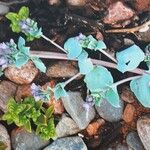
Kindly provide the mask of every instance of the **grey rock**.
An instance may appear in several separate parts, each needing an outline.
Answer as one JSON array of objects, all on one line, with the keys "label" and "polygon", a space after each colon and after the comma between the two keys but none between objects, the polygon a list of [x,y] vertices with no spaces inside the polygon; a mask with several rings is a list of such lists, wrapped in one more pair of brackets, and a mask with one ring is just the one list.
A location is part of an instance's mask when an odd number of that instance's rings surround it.
[{"label": "grey rock", "polygon": [[138,118],[137,124],[137,128],[138,134],[144,146],[144,147],[146,150],[150,150],[150,115],[146,116],[144,116],[139,119]]},{"label": "grey rock", "polygon": [[128,134],[126,138],[126,141],[129,147],[133,149],[134,150],[144,150],[143,144],[142,143],[137,133],[135,132],[132,132],[128,133]]},{"label": "grey rock", "polygon": [[87,148],[85,144],[82,139],[82,138],[75,136],[77,137],[71,137],[61,138],[54,141],[54,142],[44,149],[45,150],[61,150],[59,149],[64,150],[87,150]]},{"label": "grey rock", "polygon": [[48,77],[59,78],[69,78],[73,76],[78,73],[78,71],[77,66],[73,63],[69,61],[58,61],[56,62],[55,62],[49,65],[49,67],[47,69],[46,74]]},{"label": "grey rock", "polygon": [[61,120],[59,122],[56,127],[56,131],[57,137],[61,138],[59,137],[65,137],[66,136],[75,134],[79,132],[80,130],[76,123],[75,122],[75,121],[70,118],[66,116],[63,116]]},{"label": "grey rock", "polygon": [[101,106],[96,106],[96,109],[99,115],[106,120],[110,122],[114,122],[119,121],[122,117],[123,112],[124,104],[122,100],[120,100],[120,107],[117,108],[112,106],[107,100],[103,100],[100,105]]},{"label": "grey rock", "polygon": [[7,130],[1,123],[0,125],[0,141],[4,143],[7,147],[6,150],[11,150],[10,138],[8,134]]},{"label": "grey rock", "polygon": [[48,145],[49,143],[48,141],[44,141],[38,136],[34,133],[30,133],[23,129],[16,129],[18,130],[13,130],[11,134],[12,149],[13,148],[15,150],[38,150]]},{"label": "grey rock", "polygon": [[0,3],[0,15],[3,15],[9,12],[9,7],[4,5],[1,5]]},{"label": "grey rock", "polygon": [[7,111],[6,107],[7,101],[8,103],[9,98],[14,97],[17,89],[17,85],[9,81],[3,81],[1,82],[0,83],[0,109],[5,112]]},{"label": "grey rock", "polygon": [[82,98],[80,93],[78,92],[68,92],[68,97],[63,97],[62,99],[64,106],[66,110],[72,118],[77,124],[80,129],[85,129],[88,125],[94,118],[95,116],[95,112],[94,108],[91,108],[91,110],[87,112],[83,107],[84,102]]},{"label": "grey rock", "polygon": [[104,150],[132,150],[130,149],[129,149],[127,145],[119,143],[116,145],[113,144],[108,148],[101,149]]}]

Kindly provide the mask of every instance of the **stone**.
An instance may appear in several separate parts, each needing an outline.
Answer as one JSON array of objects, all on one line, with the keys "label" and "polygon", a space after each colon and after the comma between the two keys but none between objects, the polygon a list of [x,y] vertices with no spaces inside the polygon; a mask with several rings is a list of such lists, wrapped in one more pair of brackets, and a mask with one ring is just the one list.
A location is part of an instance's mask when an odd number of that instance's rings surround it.
[{"label": "stone", "polygon": [[134,95],[132,91],[127,87],[124,87],[122,90],[120,97],[122,100],[128,103],[132,103],[136,100]]},{"label": "stone", "polygon": [[51,5],[56,5],[54,6],[60,5],[61,1],[59,0],[48,0],[48,4]]},{"label": "stone", "polygon": [[79,132],[80,131],[81,131],[77,125],[74,120],[71,119],[71,118],[64,115],[57,125],[56,128],[56,133],[58,138],[63,137],[70,136],[68,135],[73,135]]},{"label": "stone", "polygon": [[61,138],[56,140],[51,144],[44,149],[45,150],[61,150],[59,149],[64,150],[87,150],[87,148],[85,144],[82,139],[83,138],[77,137],[79,136],[75,136],[73,137],[69,137]]},{"label": "stone", "polygon": [[62,99],[64,106],[66,110],[72,118],[77,124],[80,129],[85,129],[92,120],[94,119],[95,115],[95,111],[93,107],[91,107],[90,111],[86,111],[83,106],[84,102],[81,96],[81,93],[79,92],[68,92],[68,96],[67,97],[63,97]]},{"label": "stone", "polygon": [[97,119],[97,120],[89,124],[87,128],[86,127],[86,131],[89,137],[90,136],[98,135],[98,133],[100,129],[100,127],[101,129],[104,124],[105,124],[105,120],[103,119]]},{"label": "stone", "polygon": [[5,5],[0,5],[0,15],[4,15],[8,13],[9,11],[9,7]]},{"label": "stone", "polygon": [[123,120],[127,123],[131,123],[134,119],[134,118],[136,111],[135,107],[131,104],[127,104],[127,106],[125,108],[123,115]]},{"label": "stone", "polygon": [[0,109],[4,112],[8,111],[7,110],[6,106],[8,101],[11,97],[14,97],[17,89],[17,85],[9,81],[3,81],[1,82],[0,83]]},{"label": "stone", "polygon": [[24,65],[20,68],[16,68],[15,66],[11,66],[5,69],[4,73],[7,78],[14,82],[18,84],[29,84],[34,80],[38,73],[38,70],[34,65],[32,61],[29,61],[28,63]]},{"label": "stone", "polygon": [[150,42],[150,28],[145,32],[138,32],[137,34],[138,40],[148,42]]},{"label": "stone", "polygon": [[74,6],[79,7],[84,6],[86,4],[87,0],[67,0],[67,4],[70,6]]},{"label": "stone", "polygon": [[150,115],[146,116],[144,116],[138,119],[137,124],[137,128],[138,134],[143,144],[145,149],[148,150],[150,150]]},{"label": "stone", "polygon": [[140,12],[145,11],[149,11],[150,9],[150,0],[135,0],[134,3],[135,9]]},{"label": "stone", "polygon": [[11,132],[11,136],[12,148],[15,150],[37,150],[41,149],[49,144],[49,141],[44,141],[38,136],[34,133],[30,133],[25,130],[21,128],[17,128],[19,129],[15,129]]},{"label": "stone", "polygon": [[119,121],[122,117],[124,105],[124,103],[121,99],[120,102],[120,107],[118,107],[118,108],[111,105],[107,100],[103,100],[100,105],[101,106],[96,106],[96,109],[98,113],[101,117],[107,121],[111,122],[115,122]]},{"label": "stone", "polygon": [[31,85],[22,85],[18,86],[18,87],[15,98],[16,101],[20,101],[21,99],[29,96],[32,96],[31,89]]},{"label": "stone", "polygon": [[137,133],[138,132],[132,132],[128,133],[128,134],[126,138],[126,142],[130,148],[132,148],[134,150],[144,150],[143,144],[142,143]]},{"label": "stone", "polygon": [[106,24],[113,24],[111,25],[121,22],[126,21],[132,18],[134,15],[135,14],[133,10],[126,6],[123,2],[119,1],[118,1],[114,3],[109,6],[107,12],[108,10],[108,14],[104,17],[103,22]]},{"label": "stone", "polygon": [[5,146],[6,144],[7,148],[4,150],[11,150],[10,137],[8,133],[6,128],[1,124],[0,125],[0,142],[3,142]]},{"label": "stone", "polygon": [[52,63],[47,69],[46,75],[49,77],[54,78],[69,78],[73,76],[78,73],[78,69],[77,68],[76,63],[75,63],[68,61],[59,61]]}]

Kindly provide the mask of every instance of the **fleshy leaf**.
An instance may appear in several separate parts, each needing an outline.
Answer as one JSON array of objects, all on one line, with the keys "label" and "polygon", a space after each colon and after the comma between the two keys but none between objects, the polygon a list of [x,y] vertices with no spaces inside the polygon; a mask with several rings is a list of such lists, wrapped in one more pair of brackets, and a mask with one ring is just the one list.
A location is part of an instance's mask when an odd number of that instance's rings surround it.
[{"label": "fleshy leaf", "polygon": [[64,47],[64,49],[67,50],[68,54],[67,53],[68,57],[68,58],[73,59],[77,58],[81,53],[82,52],[82,48],[79,41],[75,38],[70,38],[65,42]]},{"label": "fleshy leaf", "polygon": [[118,88],[114,87],[109,89],[105,92],[105,96],[104,99],[106,99],[112,106],[116,107],[120,107],[120,101],[117,89]]},{"label": "fleshy leaf", "polygon": [[133,45],[126,49],[122,51],[117,53],[116,56],[118,62],[117,67],[117,69],[123,73],[127,71],[133,70],[144,60],[145,56],[143,51],[138,46],[134,44],[135,45]]},{"label": "fleshy leaf", "polygon": [[32,57],[31,59],[35,65],[40,71],[45,73],[46,71],[46,67],[44,63],[37,57]]},{"label": "fleshy leaf", "polygon": [[54,96],[57,101],[60,97],[66,97],[67,95],[67,93],[65,89],[64,88],[65,84],[64,86],[64,83],[60,83],[56,85],[54,89]]},{"label": "fleshy leaf", "polygon": [[77,59],[79,60],[77,61],[81,61],[88,58],[88,53],[84,50],[83,49],[80,55],[79,55]]},{"label": "fleshy leaf", "polygon": [[111,74],[105,67],[101,66],[96,66],[92,71],[87,74],[86,75],[84,80],[88,88],[91,92],[98,92],[104,89],[108,86],[112,84],[113,82],[113,78]]},{"label": "fleshy leaf", "polygon": [[18,13],[19,17],[22,19],[27,19],[29,16],[29,8],[24,6],[22,7],[21,8]]},{"label": "fleshy leaf", "polygon": [[86,59],[81,60],[83,61],[78,61],[79,69],[81,74],[86,74],[90,72],[93,68],[94,67],[92,62],[90,58]]},{"label": "fleshy leaf", "polygon": [[132,80],[130,83],[130,87],[131,89],[134,93],[137,98],[144,107],[146,107],[150,108],[150,75],[146,74],[143,75],[143,76],[137,79]]}]

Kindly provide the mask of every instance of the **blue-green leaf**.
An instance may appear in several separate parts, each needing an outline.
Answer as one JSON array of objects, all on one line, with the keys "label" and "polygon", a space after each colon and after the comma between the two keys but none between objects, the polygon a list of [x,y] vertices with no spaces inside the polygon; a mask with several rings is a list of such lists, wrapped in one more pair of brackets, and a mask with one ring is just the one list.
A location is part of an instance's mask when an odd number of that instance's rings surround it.
[{"label": "blue-green leaf", "polygon": [[86,74],[90,72],[93,68],[94,67],[92,62],[90,58],[86,59],[81,60],[83,61],[78,61],[79,69],[81,74]]},{"label": "blue-green leaf", "polygon": [[106,99],[112,106],[116,107],[120,107],[120,100],[117,89],[118,88],[114,87],[109,89],[105,92],[105,96],[104,99]]},{"label": "blue-green leaf", "polygon": [[59,83],[55,86],[54,91],[54,96],[57,101],[60,97],[64,97],[68,96],[68,95],[65,89],[64,90],[65,84],[63,83]]},{"label": "blue-green leaf", "polygon": [[84,50],[83,49],[80,55],[79,55],[77,59],[79,60],[77,61],[81,61],[88,58],[88,53]]},{"label": "blue-green leaf", "polygon": [[67,53],[68,57],[68,58],[73,59],[77,58],[81,53],[82,52],[82,48],[79,41],[75,38],[70,38],[65,42],[64,47],[64,49],[67,50],[68,54]]},{"label": "blue-green leaf", "polygon": [[17,56],[16,54],[15,60],[16,58],[15,62],[15,66],[18,68],[22,67],[24,65],[29,61],[29,57],[26,55],[20,52],[20,54],[19,52]]},{"label": "blue-green leaf", "polygon": [[132,80],[130,83],[130,87],[131,89],[134,93],[137,98],[144,107],[149,107],[150,109],[150,75],[146,74],[143,75],[143,76],[137,79]]},{"label": "blue-green leaf", "polygon": [[127,71],[133,70],[144,60],[145,56],[142,50],[138,46],[134,44],[135,45],[133,45],[126,49],[122,51],[117,53],[116,56],[118,62],[117,67],[117,69],[123,73]]},{"label": "blue-green leaf", "polygon": [[46,67],[44,63],[37,57],[31,57],[31,59],[35,65],[40,71],[45,73],[46,71]]},{"label": "blue-green leaf", "polygon": [[113,82],[113,78],[111,74],[105,67],[101,66],[96,66],[92,71],[87,74],[86,75],[84,80],[89,90],[93,92],[98,92],[106,88],[108,87],[106,86],[110,86]]},{"label": "blue-green leaf", "polygon": [[97,45],[95,49],[95,50],[99,50],[106,49],[107,48],[104,42],[102,41],[97,41]]}]

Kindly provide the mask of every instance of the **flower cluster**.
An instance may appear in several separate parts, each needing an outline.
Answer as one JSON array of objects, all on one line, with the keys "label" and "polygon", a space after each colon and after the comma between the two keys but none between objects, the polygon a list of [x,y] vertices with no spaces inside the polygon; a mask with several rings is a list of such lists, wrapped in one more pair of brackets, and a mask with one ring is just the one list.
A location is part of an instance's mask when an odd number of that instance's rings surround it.
[{"label": "flower cluster", "polygon": [[43,90],[41,86],[38,85],[38,87],[34,82],[31,86],[31,92],[36,101],[43,100],[48,100],[46,101],[50,100],[50,95],[51,91],[50,93],[49,89],[45,90]]},{"label": "flower cluster", "polygon": [[17,51],[16,47],[17,47],[12,38],[10,41],[10,42],[3,43],[5,42],[1,43],[0,44],[0,66],[2,69],[2,70],[6,68],[8,65],[13,63],[14,61],[12,55],[14,53]]},{"label": "flower cluster", "polygon": [[33,20],[29,18],[21,20],[20,19],[19,25],[22,32],[26,34],[24,35],[26,35],[28,40],[30,41],[34,39],[35,38],[40,38],[42,34],[42,29],[41,28],[39,29],[37,25],[37,24],[38,23]]}]

